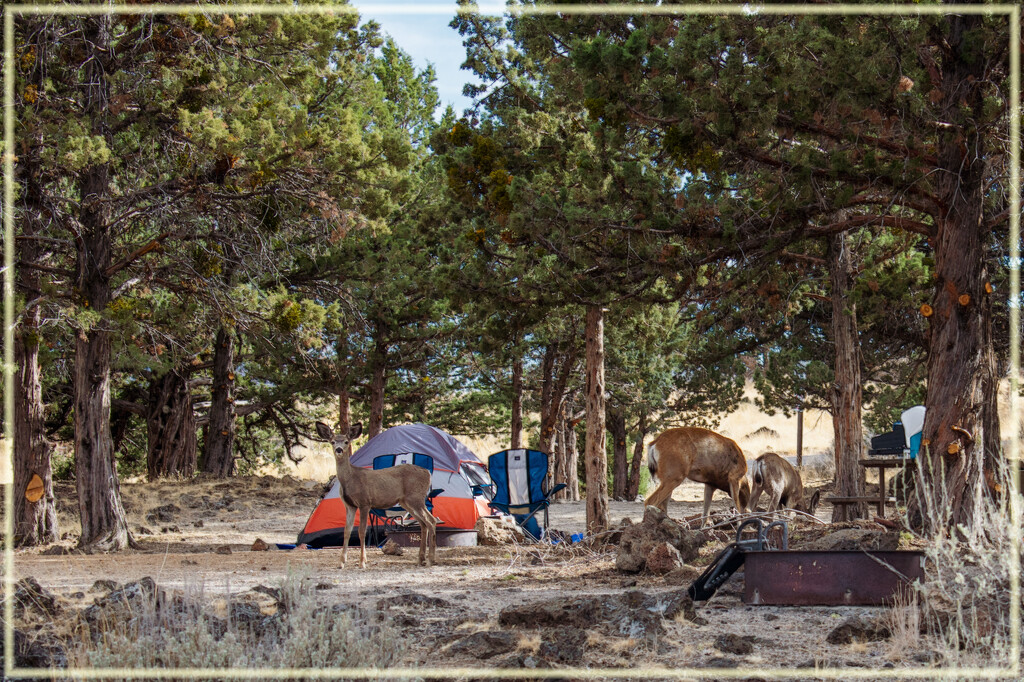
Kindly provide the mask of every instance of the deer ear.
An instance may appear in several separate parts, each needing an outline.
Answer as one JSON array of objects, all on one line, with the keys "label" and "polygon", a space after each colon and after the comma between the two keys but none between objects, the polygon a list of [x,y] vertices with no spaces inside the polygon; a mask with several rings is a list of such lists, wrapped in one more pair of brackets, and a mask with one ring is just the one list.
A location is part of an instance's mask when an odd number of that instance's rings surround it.
[{"label": "deer ear", "polygon": [[333,432],[331,428],[327,425],[322,422],[318,421],[315,424],[318,435],[322,438],[326,440],[333,440]]},{"label": "deer ear", "polygon": [[350,438],[353,439],[358,437],[362,432],[362,422],[358,422],[351,426],[350,431]]},{"label": "deer ear", "polygon": [[813,494],[808,505],[809,507],[809,513],[814,514],[815,511],[820,501],[820,490],[816,490]]}]

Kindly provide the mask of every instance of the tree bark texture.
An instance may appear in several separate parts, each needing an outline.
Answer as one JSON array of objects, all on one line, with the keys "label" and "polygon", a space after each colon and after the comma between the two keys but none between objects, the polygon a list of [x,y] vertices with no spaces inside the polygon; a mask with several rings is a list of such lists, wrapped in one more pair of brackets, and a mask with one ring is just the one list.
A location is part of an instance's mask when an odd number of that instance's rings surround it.
[{"label": "tree bark texture", "polygon": [[586,311],[586,327],[585,331],[586,349],[586,420],[587,426],[585,447],[586,497],[586,527],[589,534],[600,533],[608,528],[608,515],[606,434],[603,318],[602,307],[590,304]]},{"label": "tree bark texture", "polygon": [[[864,467],[858,465],[863,453],[861,412],[862,394],[860,351],[855,304],[852,299],[854,267],[849,239],[845,232],[829,237],[828,260],[831,285],[832,325],[832,338],[835,350],[834,368],[835,380],[831,393],[834,435],[835,485],[836,496],[863,496],[865,488]],[[833,513],[833,521],[847,521],[864,517],[867,505],[862,503],[854,505],[837,505]]]},{"label": "tree bark texture", "polygon": [[612,438],[613,459],[612,474],[612,499],[620,501],[626,499],[626,494],[628,471],[625,415],[620,410],[612,410],[607,414],[607,429]]},{"label": "tree bark texture", "polygon": [[523,359],[517,350],[512,365],[512,381],[511,422],[510,426],[511,436],[511,449],[517,449],[521,448],[523,424]]},{"label": "tree bark texture", "polygon": [[[25,298],[25,308],[21,313],[14,340],[15,396],[13,471],[14,532],[15,544],[19,546],[32,546],[56,542],[59,538],[52,479],[52,459],[53,445],[45,435],[45,408],[42,396],[42,379],[39,355],[41,314],[38,305],[42,297],[41,280],[37,270],[20,266],[15,273],[18,292]],[[44,255],[44,251],[33,237],[38,233],[40,212],[45,211],[38,179],[40,170],[33,164],[22,165],[23,203],[18,222],[22,238],[15,241],[18,260],[23,263],[37,263]],[[37,474],[43,485],[42,495],[34,502],[26,498],[26,489]]]},{"label": "tree bark texture", "polygon": [[926,411],[919,467],[921,496],[911,502],[910,514],[920,517],[927,533],[940,533],[961,524],[971,529],[978,518],[987,483],[990,491],[995,480],[994,471],[1002,469],[997,404],[997,371],[992,339],[992,302],[989,290],[988,245],[989,235],[983,224],[983,197],[986,157],[984,135],[975,121],[983,116],[986,61],[978,57],[982,17],[951,14],[947,20],[946,51],[942,68],[943,121],[950,124],[940,137],[936,192],[945,212],[937,222],[933,243],[935,255],[936,289],[931,304]]},{"label": "tree bark texture", "polygon": [[647,432],[647,422],[645,413],[641,413],[638,422],[637,432],[635,438],[633,456],[630,464],[626,495],[627,500],[635,500],[639,494],[641,469],[644,458],[644,442]]},{"label": "tree bark texture", "polygon": [[[548,479],[545,483],[545,488],[550,489],[557,483],[566,480],[568,453],[564,430],[567,417],[567,410],[564,404],[556,422],[551,454],[549,460],[550,464],[549,469]],[[566,490],[563,489],[552,498],[554,499],[567,499]]]},{"label": "tree bark texture", "polygon": [[[17,369],[16,382],[14,437],[14,526],[15,544],[19,546],[32,546],[56,542],[59,538],[52,479],[52,460],[53,444],[45,437],[44,418],[44,405],[42,399],[42,381],[38,352],[38,330],[40,314],[38,308],[33,307],[22,316],[21,325],[15,339],[15,365]],[[36,474],[43,483],[43,495],[34,502],[26,498],[26,490]]]},{"label": "tree bark texture", "polygon": [[195,473],[197,453],[197,427],[187,378],[177,370],[173,370],[151,380],[147,414],[147,472],[150,481],[163,477],[190,477]]},{"label": "tree bark texture", "polygon": [[351,405],[349,392],[347,388],[343,388],[339,391],[338,408],[338,433],[349,433],[351,429]]},{"label": "tree bark texture", "polygon": [[234,468],[233,446],[237,428],[234,407],[234,389],[235,385],[233,336],[228,328],[221,326],[218,330],[214,344],[214,354],[212,376],[213,383],[210,410],[201,468],[203,472],[221,478],[226,478],[232,475]]},{"label": "tree bark texture", "polygon": [[540,412],[541,426],[538,449],[545,452],[550,452],[555,433],[557,419],[565,399],[568,380],[575,365],[576,356],[571,347],[564,353],[560,353],[556,344],[547,346],[541,365],[541,375],[542,379]]},{"label": "tree bark texture", "polygon": [[[74,384],[76,481],[82,530],[80,547],[104,551],[122,549],[132,543],[120,494],[110,428],[111,395],[110,390],[111,344],[105,321],[100,320],[95,326],[76,331]],[[79,180],[81,237],[77,242],[77,266],[76,287],[83,306],[97,312],[105,311],[111,299],[110,269],[112,243],[106,199],[109,195],[110,169],[106,163],[83,169]],[[109,138],[110,132],[104,124],[103,114],[108,110],[109,86],[105,72],[109,59],[110,17],[97,17],[83,21],[86,28],[85,43],[91,51],[85,69],[85,114],[93,120],[93,133]]]},{"label": "tree bark texture", "polygon": [[579,459],[578,438],[576,428],[577,422],[572,419],[567,419],[564,426],[564,437],[566,445],[566,478],[564,482],[567,484],[565,499],[572,501],[581,501],[581,494],[579,482]]}]

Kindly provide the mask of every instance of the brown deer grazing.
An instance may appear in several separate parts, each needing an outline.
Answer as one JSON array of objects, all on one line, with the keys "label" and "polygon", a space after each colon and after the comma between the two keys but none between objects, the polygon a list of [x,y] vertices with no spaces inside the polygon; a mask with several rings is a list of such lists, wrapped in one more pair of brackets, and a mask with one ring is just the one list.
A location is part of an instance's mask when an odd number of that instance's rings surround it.
[{"label": "brown deer grazing", "polygon": [[758,457],[754,464],[752,473],[753,483],[749,511],[754,512],[758,501],[763,491],[769,494],[768,512],[772,512],[782,508],[790,508],[813,515],[820,499],[820,492],[816,490],[809,500],[805,500],[804,489],[800,475],[794,466],[777,454],[769,452]]},{"label": "brown deer grazing", "polygon": [[746,477],[746,461],[741,449],[734,441],[707,429],[696,427],[671,428],[661,433],[648,448],[648,467],[652,475],[660,480],[660,484],[646,500],[644,505],[657,507],[667,512],[667,505],[673,491],[687,478],[705,485],[704,506],[701,527],[707,522],[712,496],[715,490],[721,490],[729,494],[740,514],[745,512],[750,490]]},{"label": "brown deer grazing", "polygon": [[[365,538],[370,509],[385,509],[395,506],[400,506],[410,513],[421,527],[419,561],[420,565],[430,566],[434,563],[436,547],[436,522],[426,506],[426,499],[430,491],[431,475],[426,469],[412,464],[404,464],[384,469],[372,470],[352,466],[350,462],[350,441],[359,436],[362,430],[361,422],[353,426],[348,434],[335,434],[330,427],[321,422],[316,422],[316,430],[319,435],[333,444],[341,498],[346,506],[346,521],[343,533],[345,540],[342,553],[341,566],[346,564],[348,537],[353,524],[356,508],[359,512],[359,536],[361,548],[359,567],[365,568],[366,555]],[[425,554],[428,543],[430,547],[429,557]]]}]

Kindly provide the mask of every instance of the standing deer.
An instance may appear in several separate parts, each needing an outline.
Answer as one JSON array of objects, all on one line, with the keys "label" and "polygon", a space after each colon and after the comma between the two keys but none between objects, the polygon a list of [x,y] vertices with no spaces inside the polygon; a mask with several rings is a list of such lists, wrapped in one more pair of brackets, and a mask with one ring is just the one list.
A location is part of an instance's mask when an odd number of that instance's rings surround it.
[{"label": "standing deer", "polygon": [[[359,536],[361,548],[359,567],[365,569],[365,538],[370,510],[400,506],[410,513],[421,526],[419,564],[429,566],[434,563],[436,547],[436,522],[426,506],[426,499],[430,491],[431,475],[426,469],[412,464],[403,464],[380,470],[363,469],[351,465],[349,447],[352,440],[360,435],[362,428],[361,422],[352,426],[348,434],[342,433],[334,434],[331,428],[322,422],[316,422],[316,430],[319,435],[333,444],[341,497],[346,507],[346,520],[343,533],[345,540],[341,562],[343,568],[346,562],[349,534],[353,524],[355,511],[359,511]],[[428,542],[430,546],[429,557],[425,554]]]},{"label": "standing deer", "polygon": [[803,484],[799,473],[794,466],[777,454],[769,452],[758,457],[754,464],[752,474],[753,486],[749,508],[751,512],[756,511],[756,506],[763,490],[770,496],[767,512],[771,512],[783,508],[790,508],[813,515],[820,498],[820,491],[815,491],[809,500],[805,500]]},{"label": "standing deer", "polygon": [[739,512],[744,514],[749,496],[750,488],[746,478],[746,461],[741,449],[734,441],[707,429],[696,427],[671,428],[661,433],[648,448],[648,467],[652,476],[659,478],[660,484],[646,500],[644,505],[657,507],[667,512],[667,505],[674,489],[687,479],[705,484],[704,508],[701,524],[702,528],[707,520],[714,491],[721,490],[729,494]]}]

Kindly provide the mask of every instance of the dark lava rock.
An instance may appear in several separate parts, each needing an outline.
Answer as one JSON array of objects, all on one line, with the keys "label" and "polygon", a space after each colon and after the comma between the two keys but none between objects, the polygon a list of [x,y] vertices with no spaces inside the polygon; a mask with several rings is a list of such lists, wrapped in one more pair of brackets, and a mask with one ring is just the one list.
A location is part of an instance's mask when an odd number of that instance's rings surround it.
[{"label": "dark lava rock", "polygon": [[182,510],[174,504],[167,504],[149,510],[145,520],[152,522],[158,521],[165,522],[172,521],[175,514],[179,514]]},{"label": "dark lava rock", "polygon": [[156,586],[152,578],[146,577],[136,582],[131,582],[101,598],[83,611],[82,616],[95,637],[101,635],[104,631],[130,623],[141,616],[153,614],[166,599],[164,591]]},{"label": "dark lava rock", "polygon": [[847,644],[858,642],[878,641],[887,639],[892,636],[889,628],[879,619],[866,619],[860,616],[851,616],[830,632],[826,641],[831,644]]},{"label": "dark lava rock", "polygon": [[[13,629],[14,659],[15,666],[26,668],[63,668],[67,666],[67,645],[59,639],[50,635],[41,635],[33,636],[18,629]],[[3,663],[4,654],[0,650],[0,664]]]},{"label": "dark lava rock", "polygon": [[624,528],[619,542],[616,563],[617,570],[629,573],[639,572],[647,566],[648,557],[653,549],[661,543],[666,543],[678,551],[683,562],[690,562],[698,556],[699,548],[707,542],[707,537],[701,532],[688,530],[670,518],[658,508],[646,507],[642,522]]},{"label": "dark lava rock", "polygon": [[41,586],[35,578],[30,576],[22,579],[16,583],[13,594],[15,614],[23,617],[27,614],[33,614],[49,619],[61,613],[63,609],[55,595]]},{"label": "dark lava rock", "polygon": [[508,653],[516,647],[518,637],[514,633],[502,631],[494,631],[492,632],[478,632],[465,637],[453,644],[450,650],[456,653],[469,655],[479,659],[487,659],[497,655]]},{"label": "dark lava rock", "polygon": [[608,610],[606,602],[615,599],[610,596],[603,601],[591,596],[569,598],[565,600],[548,600],[506,607],[499,612],[499,624],[506,627],[525,627],[529,628],[550,627],[570,627],[585,628],[599,622],[607,620]]},{"label": "dark lava rock", "polygon": [[411,607],[415,608],[440,607],[452,607],[451,603],[444,599],[416,593],[408,593],[378,600],[377,609],[384,610],[397,607]]},{"label": "dark lava rock", "polygon": [[503,627],[528,628],[549,628],[557,630],[596,630],[612,636],[633,638],[647,645],[654,645],[665,631],[663,619],[685,618],[699,624],[706,624],[705,620],[696,615],[692,601],[684,588],[671,592],[653,595],[637,590],[631,590],[619,595],[589,595],[557,600],[549,600],[509,606],[499,612],[498,621]]},{"label": "dark lava rock", "polygon": [[72,549],[62,545],[54,545],[40,552],[40,556],[59,556],[82,553],[80,551]]},{"label": "dark lava rock", "polygon": [[90,589],[90,591],[97,592],[110,593],[120,588],[120,584],[113,580],[105,579],[97,579]]},{"label": "dark lava rock", "polygon": [[706,662],[704,667],[715,669],[732,669],[740,667],[741,663],[735,659],[720,657],[716,657]]},{"label": "dark lava rock", "polygon": [[587,632],[579,628],[565,628],[551,631],[550,638],[542,642],[538,649],[537,654],[540,658],[556,663],[567,665],[575,665],[582,661],[585,651],[587,639]]},{"label": "dark lava rock", "polygon": [[646,558],[646,566],[649,572],[659,575],[665,575],[675,570],[679,569],[685,564],[679,551],[673,546],[666,542],[655,543]]},{"label": "dark lava rock", "polygon": [[719,651],[736,655],[747,655],[753,652],[754,646],[754,636],[744,636],[733,634],[723,634],[716,638],[714,645]]}]

